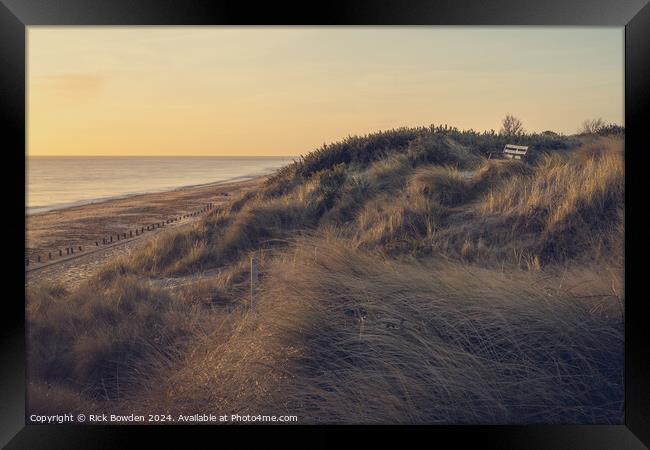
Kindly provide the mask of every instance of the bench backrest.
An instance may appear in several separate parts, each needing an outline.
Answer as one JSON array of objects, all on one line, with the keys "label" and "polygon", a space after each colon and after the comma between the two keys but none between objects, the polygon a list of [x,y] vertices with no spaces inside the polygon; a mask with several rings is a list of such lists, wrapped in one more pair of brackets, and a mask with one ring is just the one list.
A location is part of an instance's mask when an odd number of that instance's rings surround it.
[{"label": "bench backrest", "polygon": [[506,144],[503,150],[504,157],[514,159],[520,159],[526,155],[528,150],[528,146],[522,146],[510,144]]}]

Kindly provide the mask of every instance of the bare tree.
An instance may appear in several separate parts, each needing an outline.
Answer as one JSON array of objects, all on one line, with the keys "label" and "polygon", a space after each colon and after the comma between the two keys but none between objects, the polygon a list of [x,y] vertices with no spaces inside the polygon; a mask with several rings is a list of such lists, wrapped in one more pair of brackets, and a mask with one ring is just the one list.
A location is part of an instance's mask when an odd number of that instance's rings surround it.
[{"label": "bare tree", "polygon": [[582,124],[578,131],[580,135],[581,134],[595,134],[605,127],[606,124],[602,118],[593,119],[585,120]]},{"label": "bare tree", "polygon": [[521,120],[510,114],[507,114],[502,122],[502,127],[499,133],[502,135],[511,136],[518,136],[524,134],[523,124]]}]

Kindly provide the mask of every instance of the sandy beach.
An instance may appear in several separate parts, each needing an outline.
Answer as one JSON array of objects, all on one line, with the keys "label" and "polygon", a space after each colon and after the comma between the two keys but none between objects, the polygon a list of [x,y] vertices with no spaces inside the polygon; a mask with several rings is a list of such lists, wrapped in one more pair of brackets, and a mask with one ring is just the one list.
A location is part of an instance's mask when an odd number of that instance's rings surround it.
[{"label": "sandy beach", "polygon": [[[138,195],[26,216],[26,256],[30,261],[26,269],[26,284],[46,280],[52,281],[63,280],[76,284],[106,261],[129,251],[168,229],[187,225],[200,218],[201,214],[184,219],[131,238],[130,233],[140,228],[199,210],[210,202],[217,206],[256,186],[267,177],[260,177],[250,180],[221,183],[182,188],[170,191]],[[113,244],[103,245],[102,239],[113,235]],[[117,233],[127,235],[127,240],[116,240]],[[68,247],[73,247],[76,253],[72,255],[65,254]],[[48,260],[51,251],[53,260]],[[41,263],[36,262],[40,254]]]}]

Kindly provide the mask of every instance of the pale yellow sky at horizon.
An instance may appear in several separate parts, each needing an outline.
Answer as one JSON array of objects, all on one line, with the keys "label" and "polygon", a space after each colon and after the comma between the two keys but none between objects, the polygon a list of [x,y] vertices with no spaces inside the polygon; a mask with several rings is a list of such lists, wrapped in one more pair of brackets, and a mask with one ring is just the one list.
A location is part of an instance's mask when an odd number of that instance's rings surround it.
[{"label": "pale yellow sky at horizon", "polygon": [[333,142],[347,136],[404,126],[424,126],[444,123],[463,129],[498,130],[501,118],[508,112],[521,118],[527,130],[574,133],[584,119],[601,117],[608,122],[624,124],[623,28],[563,27],[93,27],[27,27],[27,155],[303,155],[326,142]]}]

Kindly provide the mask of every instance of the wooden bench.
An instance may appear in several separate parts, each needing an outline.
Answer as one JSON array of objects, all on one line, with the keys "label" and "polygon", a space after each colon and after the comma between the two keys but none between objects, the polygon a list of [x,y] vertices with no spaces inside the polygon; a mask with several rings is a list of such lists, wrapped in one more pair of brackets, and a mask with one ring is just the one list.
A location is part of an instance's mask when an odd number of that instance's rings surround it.
[{"label": "wooden bench", "polygon": [[[519,160],[526,156],[529,146],[522,146],[510,144],[506,144],[501,154],[501,158],[515,159]],[[488,159],[492,159],[492,153],[490,153]]]}]

